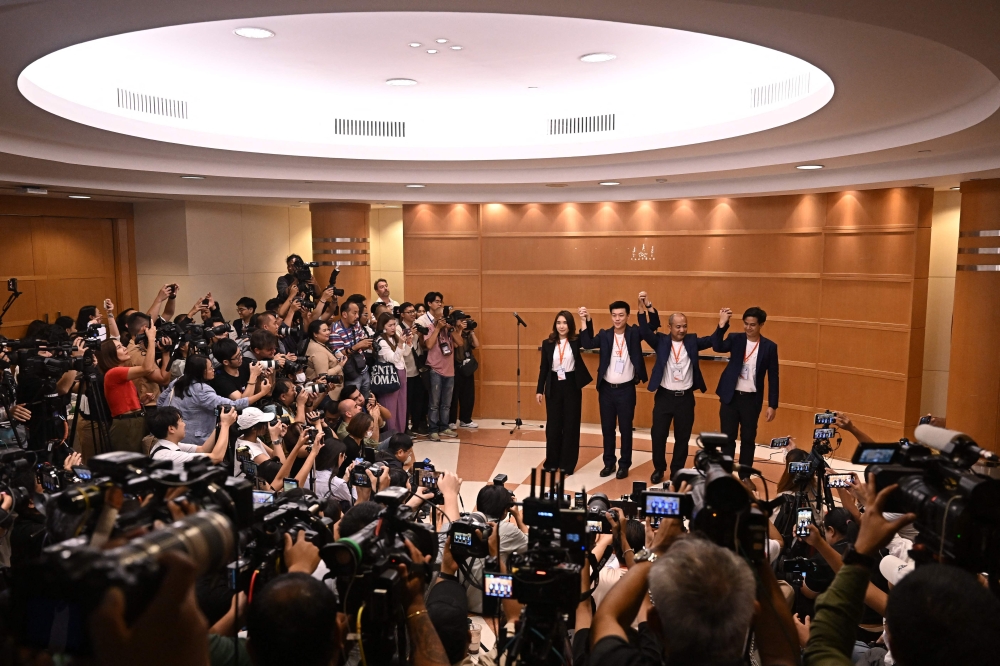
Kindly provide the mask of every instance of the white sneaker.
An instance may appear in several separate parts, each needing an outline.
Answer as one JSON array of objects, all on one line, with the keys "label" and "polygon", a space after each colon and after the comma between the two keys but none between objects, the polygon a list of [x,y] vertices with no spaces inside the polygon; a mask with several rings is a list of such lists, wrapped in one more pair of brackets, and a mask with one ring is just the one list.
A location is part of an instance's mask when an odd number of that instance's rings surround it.
[{"label": "white sneaker", "polygon": [[456,428],[456,423],[453,422],[448,424],[448,429],[455,430]]},{"label": "white sneaker", "polygon": [[468,429],[476,429],[479,427],[477,422],[472,421],[467,422],[460,422],[460,427]]},{"label": "white sneaker", "polygon": [[458,434],[452,427],[441,432],[440,434],[447,437],[456,437],[459,435]]}]

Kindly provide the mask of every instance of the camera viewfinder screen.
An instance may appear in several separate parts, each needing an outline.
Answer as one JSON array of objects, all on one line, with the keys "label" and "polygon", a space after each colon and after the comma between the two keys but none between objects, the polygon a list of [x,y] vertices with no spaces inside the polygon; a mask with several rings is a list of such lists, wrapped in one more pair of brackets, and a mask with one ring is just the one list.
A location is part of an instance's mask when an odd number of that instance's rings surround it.
[{"label": "camera viewfinder screen", "polygon": [[459,545],[468,546],[472,546],[472,534],[463,532],[454,532],[452,538],[454,543]]},{"label": "camera viewfinder screen", "polygon": [[485,573],[483,582],[485,595],[490,597],[507,598],[512,598],[512,577],[508,575]]},{"label": "camera viewfinder screen", "polygon": [[681,515],[681,500],[679,496],[660,495],[646,495],[646,501],[645,514],[648,516],[658,516],[675,517]]},{"label": "camera viewfinder screen", "polygon": [[590,533],[601,533],[602,529],[601,521],[587,521],[587,531]]},{"label": "camera viewfinder screen", "polygon": [[862,451],[859,457],[859,463],[864,464],[886,464],[890,463],[895,452],[895,448],[870,448]]},{"label": "camera viewfinder screen", "polygon": [[274,498],[274,493],[270,491],[253,490],[252,493],[253,504],[256,505],[273,504]]}]

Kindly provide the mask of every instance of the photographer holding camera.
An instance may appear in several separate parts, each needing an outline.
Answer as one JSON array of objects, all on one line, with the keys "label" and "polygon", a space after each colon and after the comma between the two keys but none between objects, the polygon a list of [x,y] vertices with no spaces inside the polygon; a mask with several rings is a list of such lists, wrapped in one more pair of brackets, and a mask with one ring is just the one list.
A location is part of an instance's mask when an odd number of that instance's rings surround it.
[{"label": "photographer holding camera", "polygon": [[142,366],[138,367],[125,365],[132,361],[128,353],[118,340],[107,340],[102,343],[97,358],[98,365],[104,375],[104,394],[113,420],[110,430],[110,443],[112,450],[140,452],[144,426],[144,414],[136,388],[132,382],[141,377],[147,377],[154,372],[156,356],[156,329],[151,323],[147,329],[147,338],[146,353]]},{"label": "photographer holding camera", "polygon": [[370,377],[364,353],[372,349],[372,340],[367,336],[359,322],[361,304],[356,301],[349,300],[342,305],[340,312],[340,320],[334,324],[330,333],[329,344],[333,351],[342,353],[344,357],[342,364],[345,386],[351,385],[356,386],[367,399],[370,392]]},{"label": "photographer holding camera", "polygon": [[[170,344],[170,339],[161,338],[156,341],[155,353],[160,354],[160,359],[154,363],[154,369],[150,374],[138,377],[132,380],[140,397],[140,401],[144,409],[155,409],[156,401],[163,387],[170,383],[170,360],[171,354],[166,350]],[[149,347],[145,344],[138,344],[137,340],[144,341],[148,336],[148,331],[153,321],[148,314],[136,311],[129,315],[126,321],[130,338],[126,348],[132,366],[137,367],[144,366]]]},{"label": "photographer holding camera", "polygon": [[457,437],[457,432],[449,427],[449,412],[451,404],[455,378],[455,363],[452,357],[457,344],[463,344],[461,338],[455,341],[454,326],[447,321],[441,292],[430,292],[425,295],[424,303],[428,311],[415,322],[429,331],[424,336],[424,346],[427,350],[426,363],[429,368],[430,388],[429,392],[428,429],[431,440],[439,440],[441,435],[449,437]]},{"label": "photographer holding camera", "polygon": [[230,426],[238,420],[235,408],[226,407],[219,416],[220,428],[215,432],[201,445],[194,445],[183,442],[186,425],[179,410],[173,406],[156,410],[147,416],[148,430],[157,440],[150,449],[150,457],[154,460],[171,460],[175,468],[183,468],[184,463],[199,457],[206,457],[214,464],[220,464],[225,456],[229,441]]},{"label": "photographer holding camera", "polygon": [[455,381],[450,416],[453,421],[448,427],[454,430],[456,426],[468,429],[475,429],[479,427],[472,417],[475,401],[475,373],[478,368],[478,362],[472,352],[480,346],[475,330],[477,323],[467,314],[459,310],[452,313],[455,328],[454,335],[456,340],[455,355]]}]

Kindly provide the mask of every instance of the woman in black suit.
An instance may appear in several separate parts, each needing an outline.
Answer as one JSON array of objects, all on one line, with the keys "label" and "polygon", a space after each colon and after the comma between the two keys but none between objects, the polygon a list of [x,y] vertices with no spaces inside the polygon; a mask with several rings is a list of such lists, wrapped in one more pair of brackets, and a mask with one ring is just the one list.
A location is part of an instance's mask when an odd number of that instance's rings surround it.
[{"label": "woman in black suit", "polygon": [[544,467],[548,469],[561,468],[567,476],[574,473],[579,454],[582,399],[582,388],[591,382],[592,378],[581,356],[581,350],[572,313],[564,310],[557,313],[550,336],[542,342],[540,371],[537,385],[536,400],[540,405],[546,397],[546,456]]}]

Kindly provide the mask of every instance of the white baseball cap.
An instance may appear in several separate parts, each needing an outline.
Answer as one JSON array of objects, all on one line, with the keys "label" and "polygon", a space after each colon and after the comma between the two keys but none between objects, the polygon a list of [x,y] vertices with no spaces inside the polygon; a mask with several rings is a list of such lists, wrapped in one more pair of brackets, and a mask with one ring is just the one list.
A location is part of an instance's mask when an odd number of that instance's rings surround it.
[{"label": "white baseball cap", "polygon": [[237,418],[237,424],[240,430],[247,430],[260,423],[269,422],[274,418],[273,414],[267,413],[255,407],[246,407]]},{"label": "white baseball cap", "polygon": [[907,561],[892,555],[887,555],[880,561],[879,566],[880,571],[889,583],[894,586],[907,575],[915,569],[915,564],[912,560]]}]

